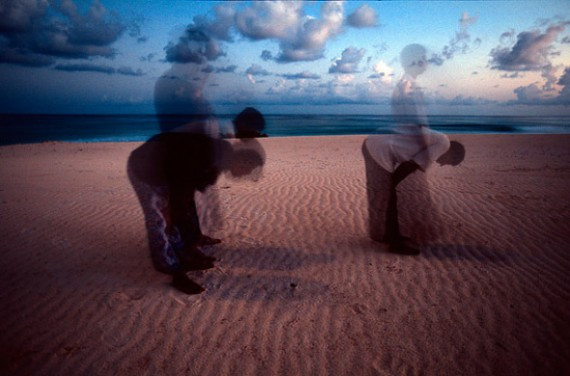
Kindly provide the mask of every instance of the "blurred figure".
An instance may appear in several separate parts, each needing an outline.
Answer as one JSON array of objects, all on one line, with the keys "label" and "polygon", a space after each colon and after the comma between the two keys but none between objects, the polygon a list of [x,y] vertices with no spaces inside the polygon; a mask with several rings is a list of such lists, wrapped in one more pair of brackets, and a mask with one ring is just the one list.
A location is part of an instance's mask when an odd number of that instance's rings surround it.
[{"label": "blurred figure", "polygon": [[[221,242],[202,233],[195,197],[197,192],[204,192],[215,183],[222,172],[227,171],[230,177],[257,179],[265,161],[264,149],[254,138],[264,136],[265,120],[259,111],[250,107],[245,109],[229,124],[220,125],[203,93],[211,70],[205,69],[205,65],[215,55],[212,40],[204,32],[190,26],[176,44],[169,45],[168,54],[177,62],[156,81],[155,88],[155,108],[161,131],[131,153],[128,162],[128,175],[143,209],[152,261],[156,270],[173,275],[172,285],[177,289],[188,294],[202,293],[203,288],[187,277],[186,272],[192,270],[205,270],[213,267],[215,259],[202,253],[198,247]],[[219,211],[217,196],[213,195],[202,209],[213,212]],[[240,139],[232,142],[223,138],[234,137]]]},{"label": "blurred figure", "polygon": [[[388,243],[390,252],[405,254],[420,254],[419,248],[412,240],[401,233],[398,219],[397,186],[408,176],[418,170],[424,173],[435,160],[441,164],[458,164],[463,160],[464,150],[461,144],[455,142],[450,150],[450,142],[444,134],[429,129],[427,118],[424,107],[423,93],[416,83],[416,78],[427,70],[426,50],[423,46],[416,44],[406,46],[399,57],[405,73],[394,90],[392,98],[392,110],[395,123],[394,134],[386,135],[371,135],[366,138],[362,148],[365,161],[367,180],[367,191],[369,206],[369,228],[371,239]],[[427,190],[427,184],[423,184],[423,190]]]},{"label": "blurred figure", "polygon": [[[221,240],[212,238],[202,233],[195,200],[195,192],[202,192],[215,183],[221,173],[227,171],[230,177],[240,178],[249,177],[257,180],[265,160],[265,154],[261,145],[255,139],[241,138],[260,134],[264,126],[263,116],[254,108],[247,108],[234,120],[235,135],[241,139],[233,142],[207,133],[196,133],[195,129],[208,128],[208,120],[190,124],[174,130],[156,135],[132,152],[128,161],[128,174],[143,209],[151,255],[154,266],[159,271],[173,275],[173,286],[179,290],[189,294],[202,293],[203,288],[188,278],[185,273],[191,270],[205,270],[213,267],[215,258],[207,256],[200,251],[199,246],[217,244]],[[217,210],[206,206],[205,210]],[[244,116],[248,122],[243,121]]]}]

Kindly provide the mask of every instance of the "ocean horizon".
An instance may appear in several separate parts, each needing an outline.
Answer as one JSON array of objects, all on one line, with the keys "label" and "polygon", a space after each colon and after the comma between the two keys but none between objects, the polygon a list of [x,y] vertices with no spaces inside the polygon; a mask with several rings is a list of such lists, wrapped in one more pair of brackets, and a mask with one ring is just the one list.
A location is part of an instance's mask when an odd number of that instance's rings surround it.
[{"label": "ocean horizon", "polygon": [[[160,132],[157,116],[152,114],[136,115],[54,115],[50,114],[40,115],[5,115],[0,115],[0,145],[54,141],[81,142],[129,142],[144,141]],[[376,134],[390,133],[394,123],[392,115],[342,115],[289,114],[285,115],[265,115],[266,125],[266,133],[271,137]],[[570,134],[570,116],[481,116],[437,115],[428,117],[430,128],[449,134]],[[233,115],[218,115],[219,121],[231,121]],[[174,120],[179,115],[173,115]]]}]

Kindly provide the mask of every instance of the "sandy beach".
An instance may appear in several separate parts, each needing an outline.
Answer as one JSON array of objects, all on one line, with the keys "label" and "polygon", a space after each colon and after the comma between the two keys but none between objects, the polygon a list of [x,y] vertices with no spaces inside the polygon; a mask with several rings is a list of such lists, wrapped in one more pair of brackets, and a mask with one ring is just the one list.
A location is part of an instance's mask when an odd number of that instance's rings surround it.
[{"label": "sandy beach", "polygon": [[387,246],[369,239],[365,168],[361,148],[365,136],[339,136],[259,139],[268,155],[262,177],[258,181],[232,180],[223,176],[212,189],[219,196],[219,211],[202,210],[205,233],[224,239],[221,244],[202,248],[204,253],[218,257],[217,268],[188,275],[207,289],[201,295],[184,295],[170,287],[170,277],[152,269],[141,208],[126,173],[126,158],[140,143],[46,143],[0,147],[0,373],[10,375],[557,375],[570,374],[570,135],[451,135],[466,146],[466,160],[456,168],[435,166],[426,174],[432,213],[425,213],[408,204],[414,196],[413,187],[402,184],[402,225],[404,233],[413,233],[418,217],[429,214],[437,223],[424,238],[420,256],[401,256],[387,252]]}]

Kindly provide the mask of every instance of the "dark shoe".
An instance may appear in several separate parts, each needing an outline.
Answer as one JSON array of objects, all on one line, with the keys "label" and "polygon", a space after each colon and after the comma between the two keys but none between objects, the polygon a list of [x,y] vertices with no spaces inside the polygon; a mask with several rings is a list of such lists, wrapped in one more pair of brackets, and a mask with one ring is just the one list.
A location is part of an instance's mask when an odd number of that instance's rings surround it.
[{"label": "dark shoe", "polygon": [[202,293],[205,289],[190,279],[183,273],[177,273],[173,275],[172,286],[178,290],[186,294],[192,295]]}]

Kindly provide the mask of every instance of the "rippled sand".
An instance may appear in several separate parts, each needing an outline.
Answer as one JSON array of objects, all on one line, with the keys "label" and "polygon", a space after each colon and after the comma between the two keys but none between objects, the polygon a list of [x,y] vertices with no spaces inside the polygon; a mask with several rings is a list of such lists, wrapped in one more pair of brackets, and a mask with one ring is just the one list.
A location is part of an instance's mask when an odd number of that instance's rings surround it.
[{"label": "rippled sand", "polygon": [[220,200],[217,212],[204,209],[208,197],[199,197],[207,234],[223,238],[223,243],[203,250],[219,259],[216,269],[188,274],[207,289],[202,295],[186,296],[169,287],[170,278],[153,270],[148,252],[141,208],[126,176],[126,159],[138,143],[50,144],[0,146],[0,327],[1,373],[12,375],[153,375],[157,374],[206,375],[560,375],[570,373],[570,135],[452,135],[468,149],[465,161],[458,168],[434,166],[425,176],[415,175],[400,186],[402,231],[423,241],[422,255],[414,257],[389,254],[385,245],[368,239],[368,211],[364,163],[361,152],[362,136],[279,138],[260,139],[268,155],[263,176],[258,182],[229,180],[223,176],[213,190]]}]

